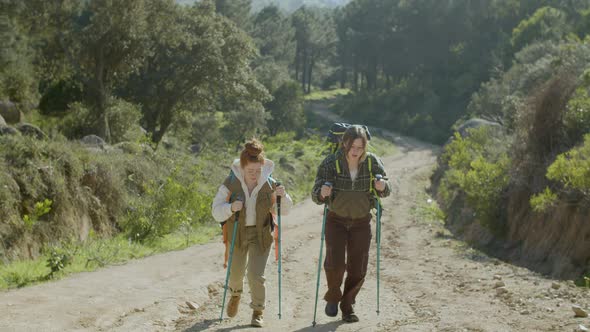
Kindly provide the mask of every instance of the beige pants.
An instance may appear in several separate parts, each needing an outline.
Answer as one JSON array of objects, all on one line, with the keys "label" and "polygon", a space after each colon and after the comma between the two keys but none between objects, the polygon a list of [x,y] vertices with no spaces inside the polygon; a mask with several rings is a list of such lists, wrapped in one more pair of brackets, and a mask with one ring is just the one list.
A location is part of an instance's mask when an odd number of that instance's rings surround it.
[{"label": "beige pants", "polygon": [[257,232],[256,227],[246,227],[247,246],[240,248],[235,247],[233,253],[229,284],[229,288],[232,295],[241,295],[243,288],[243,281],[246,268],[248,273],[248,279],[251,295],[251,300],[250,307],[255,310],[265,310],[265,280],[264,273],[270,250],[268,247],[263,253],[258,244]]}]

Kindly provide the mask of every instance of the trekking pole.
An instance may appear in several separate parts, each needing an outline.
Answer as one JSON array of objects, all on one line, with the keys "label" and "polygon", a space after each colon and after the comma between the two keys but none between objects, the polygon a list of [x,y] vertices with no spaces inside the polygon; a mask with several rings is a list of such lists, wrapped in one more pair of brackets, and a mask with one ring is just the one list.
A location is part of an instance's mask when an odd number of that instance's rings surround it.
[{"label": "trekking pole", "polygon": [[[225,303],[227,290],[228,288],[228,283],[230,275],[232,261],[235,242],[236,234],[238,226],[239,215],[239,211],[235,211],[235,218],[233,230],[232,241],[231,243],[229,256],[227,268],[225,284],[224,289],[223,299],[221,312],[220,321],[222,321],[223,317]],[[241,195],[236,198],[238,201],[242,201]]]},{"label": "trekking pole", "polygon": [[[317,306],[319,289],[320,278],[322,258],[323,254],[323,247],[325,232],[325,227],[328,208],[327,201],[324,207],[323,219],[322,224],[321,237],[320,252],[318,262],[318,269],[316,287],[315,299],[314,312],[314,318],[312,324],[314,328],[316,325]],[[324,182],[326,186],[332,187],[332,182]]]},{"label": "trekking pole", "polygon": [[[377,220],[376,224],[376,228],[377,256],[377,309],[376,311],[378,316],[380,313],[380,258],[380,254],[381,232],[381,204],[379,199],[377,196],[376,203],[376,216]],[[383,178],[381,174],[377,174],[375,178],[379,181]]]},{"label": "trekking pole", "polygon": [[[277,196],[276,199],[277,205],[278,237],[278,283],[279,305],[279,312],[278,314],[280,320],[281,318],[281,298],[282,300],[281,293],[281,258],[282,260],[281,253],[281,196]],[[278,181],[276,181],[276,186],[280,186],[282,184]]]}]

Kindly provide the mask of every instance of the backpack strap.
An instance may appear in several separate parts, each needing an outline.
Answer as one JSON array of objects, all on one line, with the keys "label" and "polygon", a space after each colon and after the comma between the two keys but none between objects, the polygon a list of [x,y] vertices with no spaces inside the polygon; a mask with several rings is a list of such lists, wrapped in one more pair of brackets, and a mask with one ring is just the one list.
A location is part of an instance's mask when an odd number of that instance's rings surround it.
[{"label": "backpack strap", "polygon": [[369,170],[370,180],[370,193],[375,197],[377,204],[381,205],[381,202],[380,197],[378,193],[374,187],[374,182],[375,178],[372,169],[372,159],[371,155],[367,155],[368,160],[367,161]]}]

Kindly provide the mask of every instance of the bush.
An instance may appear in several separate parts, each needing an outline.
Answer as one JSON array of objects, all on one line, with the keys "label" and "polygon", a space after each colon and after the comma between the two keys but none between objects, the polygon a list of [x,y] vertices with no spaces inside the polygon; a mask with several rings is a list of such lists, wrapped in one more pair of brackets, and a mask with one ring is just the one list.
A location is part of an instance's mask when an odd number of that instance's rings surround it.
[{"label": "bush", "polygon": [[[191,225],[204,222],[210,219],[210,209],[214,191],[203,191],[205,186],[200,184],[206,181],[196,176],[193,181],[186,186],[178,180],[179,169],[177,169],[165,179],[163,183],[152,182],[147,190],[143,201],[135,203],[123,224],[124,228],[128,234],[129,238],[139,242],[164,236],[178,230],[181,225]],[[192,174],[199,174],[199,168],[193,170]]]},{"label": "bush", "polygon": [[501,203],[509,182],[509,168],[512,160],[506,155],[507,145],[506,138],[499,137],[491,128],[485,127],[468,130],[468,137],[464,138],[456,133],[453,141],[446,146],[441,161],[448,166],[448,170],[444,173],[439,190],[439,196],[442,200],[443,208],[448,209],[457,195],[462,194],[466,199],[467,204],[475,213],[478,220],[492,231],[499,231],[498,219],[501,214]]},{"label": "bush", "polygon": [[115,143],[128,140],[133,141],[137,140],[141,134],[139,125],[139,121],[141,117],[141,113],[138,106],[120,99],[114,99],[110,101],[105,113],[108,115],[111,138],[111,143]]},{"label": "bush", "polygon": [[572,97],[567,104],[563,120],[568,134],[569,140],[572,142],[578,142],[582,139],[584,134],[590,132],[590,96],[588,95],[588,91],[586,87],[579,87],[574,93]]},{"label": "bush", "polygon": [[509,178],[508,173],[510,163],[510,159],[504,154],[497,162],[488,162],[483,157],[479,157],[470,164],[471,168],[465,175],[462,182],[459,185],[466,195],[468,204],[473,207],[480,219],[491,228],[494,228],[495,217],[498,216],[501,204],[502,195],[508,185]]},{"label": "bush", "polygon": [[573,149],[565,153],[558,155],[557,159],[550,165],[547,171],[547,177],[551,180],[557,181],[563,185],[565,189],[578,191],[583,194],[585,198],[590,198],[590,133],[584,136],[584,142],[582,146]]},{"label": "bush", "polygon": [[542,212],[547,211],[551,207],[555,205],[558,199],[557,195],[550,190],[547,186],[544,191],[531,197],[530,202],[531,208],[536,212]]},{"label": "bush", "polygon": [[[138,140],[141,134],[139,124],[139,120],[142,116],[138,106],[120,99],[111,99],[105,111],[108,118],[111,137],[111,143],[115,143],[128,140],[133,141]],[[71,139],[80,138],[87,135],[93,134],[101,136],[100,128],[102,128],[97,115],[90,107],[78,102],[76,102],[70,105],[70,109],[67,115],[63,118],[62,122],[59,126],[61,132],[67,137]]]}]

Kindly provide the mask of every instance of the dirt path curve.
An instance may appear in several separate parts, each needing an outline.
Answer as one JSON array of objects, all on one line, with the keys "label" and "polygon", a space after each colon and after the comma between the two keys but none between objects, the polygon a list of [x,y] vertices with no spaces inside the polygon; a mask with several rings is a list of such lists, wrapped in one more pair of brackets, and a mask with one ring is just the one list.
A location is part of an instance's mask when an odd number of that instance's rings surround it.
[{"label": "dirt path curve", "polygon": [[[397,190],[384,201],[381,278],[381,315],[376,314],[375,246],[371,249],[369,269],[365,284],[357,299],[356,309],[361,321],[355,324],[342,324],[339,319],[323,316],[323,300],[318,303],[317,327],[312,328],[316,273],[319,250],[322,208],[307,200],[296,206],[290,215],[284,218],[283,246],[282,319],[278,320],[277,265],[273,260],[267,267],[267,309],[265,313],[266,327],[261,329],[250,328],[249,293],[245,282],[245,293],[237,317],[219,322],[220,306],[225,272],[221,264],[223,246],[217,240],[208,244],[159,255],[90,273],[82,273],[63,280],[0,294],[0,331],[328,331],[570,331],[579,324],[590,325],[588,318],[573,318],[571,303],[587,305],[588,293],[567,283],[547,280],[527,270],[498,261],[470,249],[461,242],[451,238],[440,223],[425,221],[421,210],[427,199],[424,190],[436,159],[437,148],[409,139],[389,134],[399,147],[396,154],[383,157],[389,176],[396,179]],[[198,304],[196,311],[189,309],[186,300]],[[325,292],[325,278],[322,274],[320,296]],[[497,283],[505,284],[499,292],[495,287]]]}]

